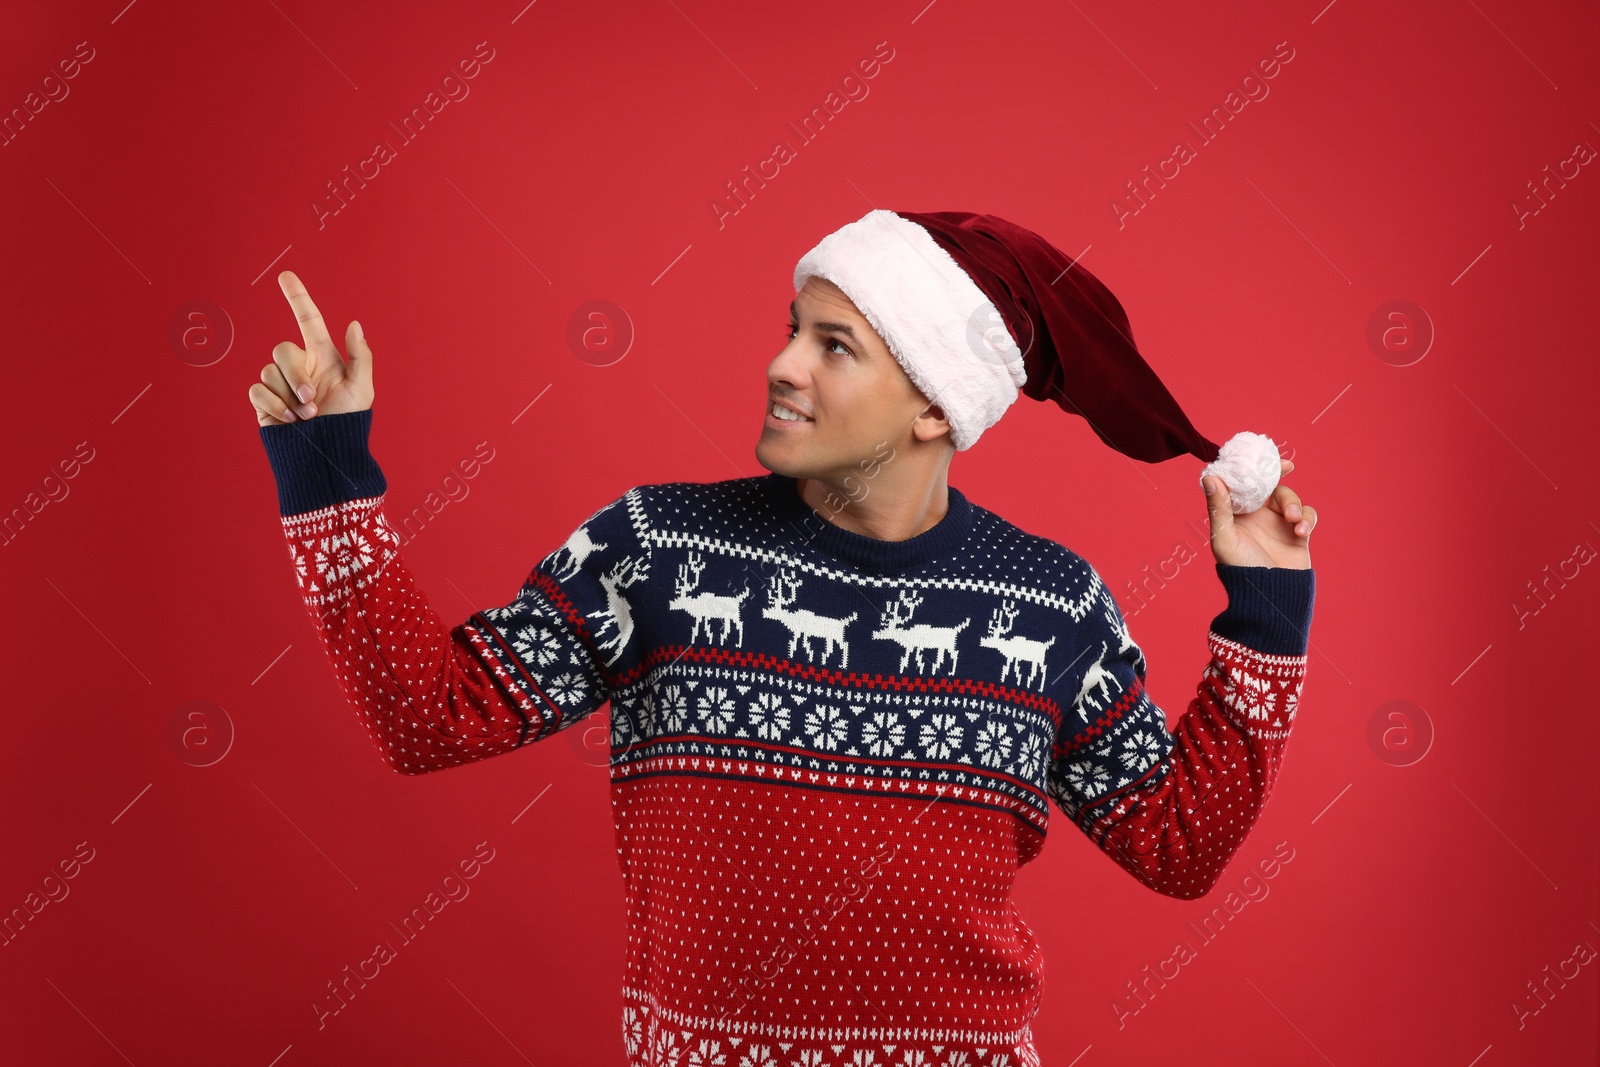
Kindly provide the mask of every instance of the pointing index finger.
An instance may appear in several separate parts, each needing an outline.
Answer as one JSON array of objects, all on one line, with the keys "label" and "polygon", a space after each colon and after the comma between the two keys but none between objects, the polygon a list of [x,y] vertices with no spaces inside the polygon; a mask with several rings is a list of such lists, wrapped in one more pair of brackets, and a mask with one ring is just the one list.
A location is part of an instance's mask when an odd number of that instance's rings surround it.
[{"label": "pointing index finger", "polygon": [[280,286],[294,311],[308,352],[325,355],[335,351],[324,319],[305,287],[294,273],[286,270],[278,276]]}]

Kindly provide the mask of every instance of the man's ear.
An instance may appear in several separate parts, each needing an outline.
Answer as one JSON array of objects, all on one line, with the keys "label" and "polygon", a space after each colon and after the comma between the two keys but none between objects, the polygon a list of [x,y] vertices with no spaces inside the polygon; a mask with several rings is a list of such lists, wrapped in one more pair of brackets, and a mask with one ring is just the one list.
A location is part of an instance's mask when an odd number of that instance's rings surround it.
[{"label": "man's ear", "polygon": [[913,434],[921,441],[931,441],[942,435],[950,433],[950,426],[942,408],[936,404],[929,404],[915,419],[912,426]]}]

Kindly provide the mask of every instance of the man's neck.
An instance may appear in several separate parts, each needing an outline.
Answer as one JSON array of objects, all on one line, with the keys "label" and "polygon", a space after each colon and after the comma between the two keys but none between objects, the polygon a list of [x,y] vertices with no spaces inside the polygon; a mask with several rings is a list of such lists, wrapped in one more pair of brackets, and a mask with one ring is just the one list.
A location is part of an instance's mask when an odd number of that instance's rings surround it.
[{"label": "man's neck", "polygon": [[883,477],[869,481],[855,476],[849,489],[818,479],[799,479],[796,484],[800,495],[813,510],[832,524],[862,535],[885,541],[909,540],[938,524],[948,512],[948,483],[943,471],[931,481],[925,478],[900,484]]}]

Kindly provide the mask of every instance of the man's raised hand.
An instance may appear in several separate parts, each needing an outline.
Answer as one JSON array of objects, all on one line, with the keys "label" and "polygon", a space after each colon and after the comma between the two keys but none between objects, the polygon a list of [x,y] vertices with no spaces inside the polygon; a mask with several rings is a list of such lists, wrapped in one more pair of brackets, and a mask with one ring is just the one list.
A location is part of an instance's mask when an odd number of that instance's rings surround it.
[{"label": "man's raised hand", "polygon": [[373,404],[372,354],[358,321],[352,321],[347,328],[345,342],[348,360],[335,348],[323,318],[303,284],[292,271],[280,272],[277,279],[299,322],[304,348],[289,341],[280,342],[272,351],[272,361],[261,370],[261,382],[250,387],[249,396],[261,426],[282,425],[320,415],[366,410]]},{"label": "man's raised hand", "polygon": [[[1314,507],[1302,504],[1294,491],[1280,482],[1263,505],[1252,512],[1234,515],[1231,509],[1228,487],[1222,479],[1212,475],[1205,478],[1213,486],[1206,492],[1210,520],[1210,542],[1216,561],[1229,565],[1275,567],[1293,569],[1310,569],[1309,538],[1320,517]],[[1280,477],[1293,469],[1293,461],[1280,459]]]}]

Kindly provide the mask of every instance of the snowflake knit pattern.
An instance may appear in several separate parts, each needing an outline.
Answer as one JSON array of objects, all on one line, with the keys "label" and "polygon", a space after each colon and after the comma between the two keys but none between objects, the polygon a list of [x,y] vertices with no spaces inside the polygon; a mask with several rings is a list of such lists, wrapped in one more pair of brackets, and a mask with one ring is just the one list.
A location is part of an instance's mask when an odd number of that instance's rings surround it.
[{"label": "snowflake knit pattern", "polygon": [[1008,897],[1018,870],[1041,851],[1053,802],[1107,857],[1153,891],[1187,900],[1209,891],[1256,821],[1277,777],[1303,682],[1314,592],[1312,570],[1216,565],[1229,602],[1207,632],[1210,660],[1175,730],[1145,690],[1146,661],[1110,591],[1086,560],[1053,540],[1026,533],[949,486],[947,514],[908,541],[882,541],[833,525],[803,502],[793,479],[779,475],[636,486],[597,510],[532,569],[514,600],[447,627],[413,581],[383,508],[386,483],[368,448],[371,409],[261,429],[295,578],[339,684],[389,766],[406,775],[429,773],[509,752],[575,726],[609,701],[611,799],[629,926],[620,1029],[630,1064],[684,1067],[1034,1067],[1039,1061],[1030,1027],[1044,996],[1042,949]]}]

